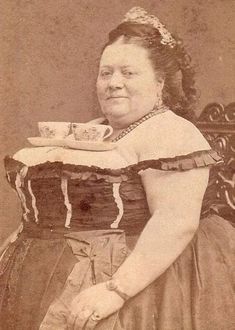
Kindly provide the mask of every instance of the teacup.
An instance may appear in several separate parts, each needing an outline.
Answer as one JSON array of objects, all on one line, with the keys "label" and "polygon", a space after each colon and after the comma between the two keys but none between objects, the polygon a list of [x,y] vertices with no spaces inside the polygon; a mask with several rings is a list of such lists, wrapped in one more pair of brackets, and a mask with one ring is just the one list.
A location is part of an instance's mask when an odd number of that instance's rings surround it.
[{"label": "teacup", "polygon": [[69,135],[71,124],[70,122],[38,122],[38,126],[41,137],[48,138],[55,138],[62,139]]},{"label": "teacup", "polygon": [[72,123],[72,130],[74,137],[75,140],[80,141],[102,141],[110,136],[113,132],[113,128],[109,125],[99,124],[79,123]]}]

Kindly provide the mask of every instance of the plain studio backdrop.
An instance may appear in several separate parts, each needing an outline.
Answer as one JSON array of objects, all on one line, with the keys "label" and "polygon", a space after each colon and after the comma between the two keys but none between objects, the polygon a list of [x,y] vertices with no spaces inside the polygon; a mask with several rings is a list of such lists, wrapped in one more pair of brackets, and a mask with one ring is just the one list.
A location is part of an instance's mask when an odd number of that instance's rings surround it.
[{"label": "plain studio backdrop", "polygon": [[1,210],[0,219],[0,242],[19,224],[21,211],[18,199],[6,181],[2,160],[6,154],[12,155],[19,149],[28,145],[26,137],[37,135],[37,121],[86,121],[99,114],[99,108],[95,91],[95,84],[100,52],[102,47],[106,41],[108,32],[116,26],[131,7],[136,6],[142,6],[150,13],[158,16],[162,22],[166,24],[169,30],[182,38],[195,63],[197,75],[196,80],[201,96],[197,109],[198,115],[205,105],[211,102],[220,102],[226,104],[233,101],[233,92],[235,84],[234,69],[234,24],[235,0],[155,0],[149,1],[117,0],[45,0],[2,0],[0,4],[0,119],[1,126],[0,171],[0,206]]}]

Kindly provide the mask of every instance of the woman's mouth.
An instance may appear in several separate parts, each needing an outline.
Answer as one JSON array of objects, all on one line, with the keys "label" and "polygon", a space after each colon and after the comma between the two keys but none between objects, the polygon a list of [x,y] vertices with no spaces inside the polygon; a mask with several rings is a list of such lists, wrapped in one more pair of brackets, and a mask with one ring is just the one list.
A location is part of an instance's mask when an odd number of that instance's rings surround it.
[{"label": "woman's mouth", "polygon": [[120,101],[128,99],[128,97],[124,96],[110,96],[108,97],[107,97],[106,101]]},{"label": "woman's mouth", "polygon": [[114,99],[125,99],[129,97],[126,96],[109,96],[108,95],[107,100]]}]

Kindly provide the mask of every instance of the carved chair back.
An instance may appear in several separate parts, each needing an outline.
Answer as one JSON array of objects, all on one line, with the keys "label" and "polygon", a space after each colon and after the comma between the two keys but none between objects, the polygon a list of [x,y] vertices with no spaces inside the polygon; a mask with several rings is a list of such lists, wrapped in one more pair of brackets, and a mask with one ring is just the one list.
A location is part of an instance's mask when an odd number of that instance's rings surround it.
[{"label": "carved chair back", "polygon": [[196,124],[197,126],[207,139],[212,147],[218,151],[224,158],[224,164],[217,166],[212,169],[209,184],[210,195],[212,202],[212,207],[215,212],[235,224],[235,101],[225,106],[218,103],[211,103],[206,106],[199,117]]}]

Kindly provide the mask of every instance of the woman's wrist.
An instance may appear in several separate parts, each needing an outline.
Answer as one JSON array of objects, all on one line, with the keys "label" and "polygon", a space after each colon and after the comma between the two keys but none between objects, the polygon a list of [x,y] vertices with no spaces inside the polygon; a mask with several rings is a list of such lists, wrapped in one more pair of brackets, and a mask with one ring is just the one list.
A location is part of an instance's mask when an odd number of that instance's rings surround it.
[{"label": "woman's wrist", "polygon": [[113,291],[114,292],[121,297],[124,301],[124,302],[128,300],[128,299],[132,297],[130,296],[126,293],[124,289],[121,285],[119,280],[116,278],[112,278],[112,279],[106,282],[106,287],[109,291]]}]

